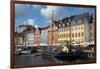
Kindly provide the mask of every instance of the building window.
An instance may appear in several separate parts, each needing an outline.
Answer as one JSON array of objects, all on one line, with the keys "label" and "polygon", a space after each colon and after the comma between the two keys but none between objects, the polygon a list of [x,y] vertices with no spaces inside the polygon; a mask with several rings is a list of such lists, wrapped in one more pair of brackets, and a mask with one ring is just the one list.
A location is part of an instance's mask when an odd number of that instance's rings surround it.
[{"label": "building window", "polygon": [[78,37],[80,37],[80,33],[78,33]]},{"label": "building window", "polygon": [[76,32],[75,37],[77,37],[77,33]]},{"label": "building window", "polygon": [[92,27],[90,25],[90,30],[92,30]]},{"label": "building window", "polygon": [[83,29],[83,27],[80,28]]},{"label": "building window", "polygon": [[81,35],[82,36],[85,34],[82,32]]},{"label": "building window", "polygon": [[90,32],[90,37],[92,37],[92,32]]},{"label": "building window", "polygon": [[74,33],[72,33],[72,37],[74,37]]}]

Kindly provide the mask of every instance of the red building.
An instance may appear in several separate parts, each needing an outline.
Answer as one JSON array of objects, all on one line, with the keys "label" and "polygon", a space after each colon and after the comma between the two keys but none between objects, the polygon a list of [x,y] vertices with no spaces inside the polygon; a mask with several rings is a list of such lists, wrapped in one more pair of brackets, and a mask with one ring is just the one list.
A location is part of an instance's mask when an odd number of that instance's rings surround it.
[{"label": "red building", "polygon": [[50,46],[54,46],[58,44],[58,31],[57,33],[58,29],[58,25],[57,27],[58,23],[55,21],[53,21],[49,29],[48,30],[48,45]]}]

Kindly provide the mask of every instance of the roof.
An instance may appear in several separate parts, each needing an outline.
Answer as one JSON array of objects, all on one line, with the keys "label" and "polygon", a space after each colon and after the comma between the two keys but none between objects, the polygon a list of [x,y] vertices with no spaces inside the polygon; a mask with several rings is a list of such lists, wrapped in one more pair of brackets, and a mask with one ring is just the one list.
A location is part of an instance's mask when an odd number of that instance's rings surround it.
[{"label": "roof", "polygon": [[43,26],[45,27],[40,27],[41,30],[45,30],[49,28],[51,26]]},{"label": "roof", "polygon": [[18,33],[22,33],[26,31],[33,31],[33,33],[35,29],[36,28],[31,25],[20,25],[17,30]]},{"label": "roof", "polygon": [[[21,34],[25,33],[26,32],[35,32],[36,28],[34,26],[30,25],[20,25],[17,30],[18,33]],[[41,30],[44,30],[49,28],[51,26],[45,26],[43,27],[38,27],[38,28],[40,31],[41,33]]]},{"label": "roof", "polygon": [[90,16],[88,12],[85,12],[85,13],[71,16],[69,17],[63,18],[63,19],[58,21],[58,27],[61,28],[59,27],[64,27],[72,25],[76,25],[80,24],[85,23],[84,21],[87,21],[89,23],[91,23],[92,17],[93,16]]}]

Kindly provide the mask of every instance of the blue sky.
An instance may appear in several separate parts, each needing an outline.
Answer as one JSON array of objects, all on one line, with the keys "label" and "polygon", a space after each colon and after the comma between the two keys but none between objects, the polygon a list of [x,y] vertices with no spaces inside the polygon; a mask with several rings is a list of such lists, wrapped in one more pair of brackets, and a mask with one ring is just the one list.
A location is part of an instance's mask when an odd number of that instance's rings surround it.
[{"label": "blue sky", "polygon": [[34,26],[40,26],[38,27],[48,25],[51,23],[52,10],[53,12],[53,19],[55,20],[59,20],[65,17],[69,16],[69,14],[72,15],[80,14],[84,11],[82,10],[89,12],[90,14],[94,12],[94,8],[90,8],[76,7],[61,6],[55,6],[43,5],[39,5],[25,4],[15,4],[15,26],[18,27],[20,25],[25,24],[27,24],[25,23],[30,24]]}]

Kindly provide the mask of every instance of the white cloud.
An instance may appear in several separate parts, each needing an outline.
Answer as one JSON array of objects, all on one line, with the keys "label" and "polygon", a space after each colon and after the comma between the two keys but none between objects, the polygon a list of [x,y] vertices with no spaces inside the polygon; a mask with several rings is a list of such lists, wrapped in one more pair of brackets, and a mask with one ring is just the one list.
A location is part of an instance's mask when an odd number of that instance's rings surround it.
[{"label": "white cloud", "polygon": [[27,20],[27,21],[29,25],[34,25],[35,21],[36,20],[30,19]]},{"label": "white cloud", "polygon": [[28,24],[29,25],[34,25],[35,24],[35,20],[33,19],[26,19],[28,20],[24,21],[24,25]]},{"label": "white cloud", "polygon": [[35,25],[35,28],[38,28],[38,25]]},{"label": "white cloud", "polygon": [[58,20],[68,15],[66,13],[66,8],[65,7],[55,6],[48,6],[45,8],[41,9],[41,13],[46,19],[51,20],[52,14],[53,11],[53,18],[54,20]]}]

